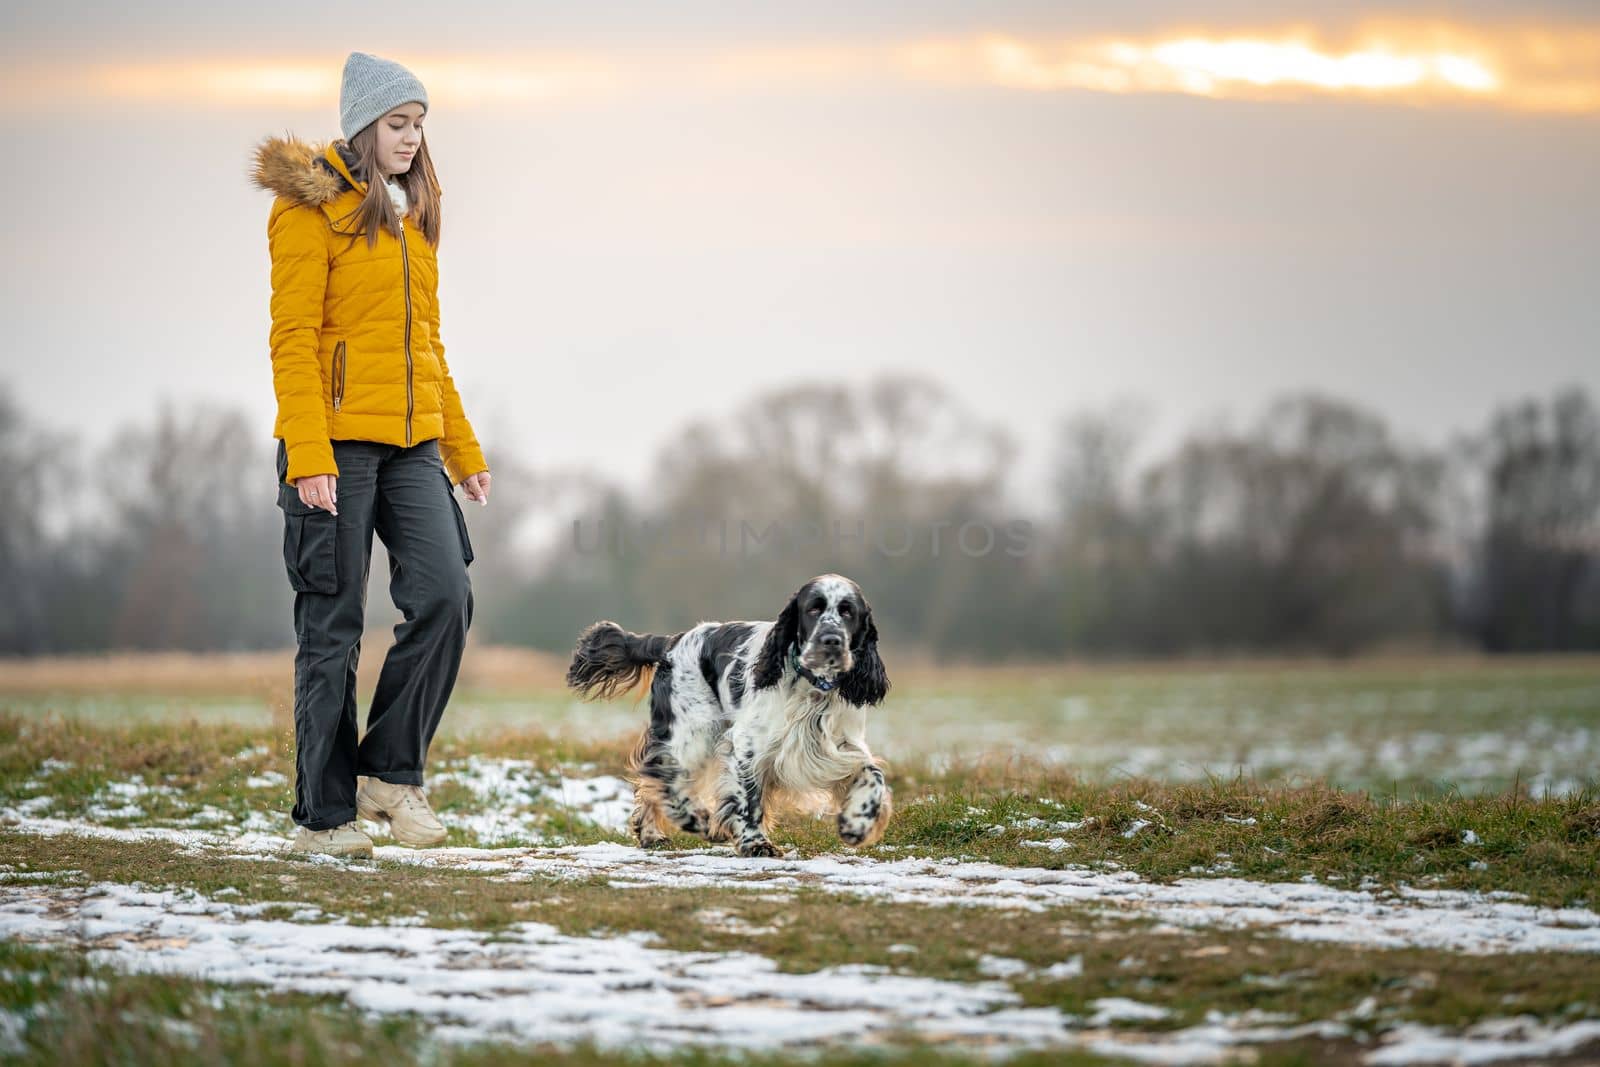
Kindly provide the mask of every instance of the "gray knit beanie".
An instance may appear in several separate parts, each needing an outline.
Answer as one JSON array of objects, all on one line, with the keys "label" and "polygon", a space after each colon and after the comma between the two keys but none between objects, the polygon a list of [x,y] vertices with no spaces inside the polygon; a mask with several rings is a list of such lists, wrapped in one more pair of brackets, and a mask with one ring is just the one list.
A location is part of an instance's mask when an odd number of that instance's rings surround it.
[{"label": "gray knit beanie", "polygon": [[340,98],[341,129],[346,140],[395,107],[415,101],[427,108],[428,100],[423,84],[408,70],[396,62],[361,52],[351,52],[343,68]]}]

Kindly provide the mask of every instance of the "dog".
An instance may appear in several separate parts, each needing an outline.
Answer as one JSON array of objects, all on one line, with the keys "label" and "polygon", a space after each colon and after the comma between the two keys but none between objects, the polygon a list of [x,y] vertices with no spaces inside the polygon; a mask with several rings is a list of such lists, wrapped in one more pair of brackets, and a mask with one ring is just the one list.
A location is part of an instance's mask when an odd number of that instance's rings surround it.
[{"label": "dog", "polygon": [[671,636],[633,633],[606,619],[588,626],[579,637],[565,681],[586,700],[622,696],[643,685],[650,697],[650,720],[628,758],[635,799],[628,826],[641,848],[663,847],[673,827],[718,842],[731,842],[740,857],[779,856],[768,835],[774,806],[828,800],[837,809],[838,836],[853,848],[880,841],[891,815],[892,797],[879,760],[866,745],[866,707],[883,701],[890,684],[877,648],[878,635],[871,608],[854,581],[831,572],[804,582],[773,621],[703,622]]}]

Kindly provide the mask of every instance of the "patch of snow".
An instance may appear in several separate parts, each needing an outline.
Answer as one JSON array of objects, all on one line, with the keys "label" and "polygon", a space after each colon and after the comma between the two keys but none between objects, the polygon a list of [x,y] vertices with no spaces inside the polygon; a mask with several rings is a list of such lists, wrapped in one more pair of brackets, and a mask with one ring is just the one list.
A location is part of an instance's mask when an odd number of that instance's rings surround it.
[{"label": "patch of snow", "polygon": [[130,819],[142,817],[145,813],[143,809],[136,804],[130,803],[113,807],[102,804],[92,804],[86,810],[86,814],[90,817],[97,820]]},{"label": "patch of snow", "polygon": [[576,810],[587,820],[608,829],[621,831],[626,830],[633,805],[634,792],[631,784],[616,776],[603,775],[589,778],[561,777],[556,790],[546,792],[564,806]]},{"label": "patch of snow", "polygon": [[1205,1023],[1180,1030],[1151,1034],[1128,1031],[1101,1031],[1098,1039],[1085,1041],[1084,1048],[1103,1055],[1145,1063],[1165,1065],[1218,1064],[1238,1062],[1242,1056],[1234,1050],[1242,1046],[1276,1043],[1313,1037],[1331,1040],[1349,1036],[1349,1029],[1342,1024],[1322,1021],[1287,1027],[1250,1026],[1251,1013],[1238,1016],[1209,1015]]},{"label": "patch of snow", "polygon": [[1170,1016],[1170,1010],[1156,1005],[1150,1005],[1124,998],[1112,997],[1093,1000],[1090,1005],[1095,1012],[1086,1025],[1093,1027],[1102,1027],[1111,1022],[1122,1021],[1144,1022],[1164,1019]]},{"label": "patch of snow", "polygon": [[1044,840],[1026,840],[1019,843],[1022,847],[1042,848],[1053,852],[1057,852],[1076,847],[1071,843],[1060,837],[1056,837]]},{"label": "patch of snow", "polygon": [[1533,1060],[1569,1055],[1589,1044],[1600,1040],[1600,1020],[1586,1020],[1563,1025],[1544,1025],[1531,1016],[1510,1019],[1488,1020],[1470,1027],[1460,1034],[1415,1024],[1402,1024],[1385,1034],[1383,1047],[1366,1054],[1363,1063],[1376,1067],[1424,1063],[1483,1064],[1512,1058]]},{"label": "patch of snow", "polygon": [[[617,888],[725,888],[772,895],[806,887],[868,899],[926,905],[991,907],[1036,911],[1073,905],[1113,917],[1147,918],[1185,928],[1253,929],[1296,940],[1385,948],[1421,947],[1475,954],[1558,951],[1600,954],[1600,914],[1586,908],[1544,908],[1516,901],[1514,894],[1407,888],[1394,895],[1308,882],[1263,883],[1236,877],[1178,879],[1170,883],[1147,882],[1131,871],[1070,866],[1062,869],[1015,867],[954,857],[881,859],[849,852],[802,858],[740,858],[726,845],[683,851],[649,851],[616,843],[558,847],[409,849],[396,845],[376,847],[375,858],[418,866],[477,870],[506,881],[606,878]],[[71,833],[128,841],[167,840],[191,849],[224,849],[229,855],[280,854],[288,847],[286,836],[152,827],[111,828],[84,821],[24,816],[13,808],[0,811],[13,830],[44,835]],[[330,863],[351,865],[335,857],[321,857]]]},{"label": "patch of snow", "polygon": [[276,788],[288,785],[288,778],[283,774],[275,770],[268,770],[258,775],[252,775],[245,780],[245,787],[253,789]]},{"label": "patch of snow", "polygon": [[1069,959],[1052,964],[1039,972],[1040,976],[1049,979],[1064,979],[1081,977],[1084,971],[1082,955],[1075,955]]},{"label": "patch of snow", "polygon": [[977,968],[980,973],[989,977],[1004,978],[1015,977],[1030,973],[1033,969],[1027,962],[1013,958],[984,954],[978,958]]},{"label": "patch of snow", "polygon": [[178,794],[177,788],[166,785],[149,785],[139,778],[124,781],[108,782],[89,797],[85,812],[90,818],[99,820],[140,818],[145,815],[144,809],[134,801],[140,798],[151,796],[170,796]]},{"label": "patch of snow", "polygon": [[48,881],[60,876],[68,876],[82,874],[76,870],[21,871],[7,867],[0,870],[0,882],[8,882],[15,883]]},{"label": "patch of snow", "polygon": [[695,919],[705,926],[740,935],[756,936],[778,932],[778,926],[773,925],[758,926],[750,923],[741,917],[722,909],[710,908],[702,908],[694,913]]},{"label": "patch of snow", "polygon": [[1064,832],[1080,829],[1087,820],[1079,820],[1073,821],[1059,820],[1053,821],[1034,816],[1021,819],[1014,819],[1010,824],[1013,828],[1030,829],[1047,829]]},{"label": "patch of snow", "polygon": [[108,783],[95,793],[97,798],[108,793],[111,797],[129,799],[152,795],[174,795],[179,791],[170,785],[150,785],[139,779],[131,779],[125,781]]},{"label": "patch of snow", "polygon": [[[1283,1026],[1283,1017],[1254,1012],[1231,1016],[1211,1011],[1203,1024],[1172,1031],[1104,1028],[1110,1023],[1150,1023],[1170,1019],[1169,1008],[1122,998],[1096,998],[1090,1019],[1080,1020],[1052,1008],[1025,1008],[1005,981],[960,982],[890,973],[881,966],[849,964],[806,973],[785,973],[771,959],[745,952],[688,952],[656,948],[649,933],[610,937],[566,936],[547,924],[526,922],[493,933],[428,927],[424,916],[372,926],[295,921],[321,917],[317,908],[283,902],[244,904],[194,892],[102,883],[89,888],[0,885],[0,938],[81,949],[91,961],[123,972],[164,974],[299,994],[342,997],[352,1008],[377,1014],[420,1015],[442,1041],[592,1042],[608,1048],[642,1049],[691,1045],[736,1049],[814,1048],[819,1045],[877,1044],[907,1030],[930,1042],[994,1051],[1066,1047],[1153,1064],[1214,1063],[1236,1058],[1240,1046],[1350,1037],[1350,1028],[1338,1019]],[[1600,1039],[1600,1019],[1549,1027],[1529,1018],[1486,1020],[1458,1034],[1407,1023],[1379,1033],[1381,1044],[1366,1054],[1366,1064],[1476,1063],[1568,1055]],[[980,963],[988,972],[1024,973],[1022,961],[986,955]],[[1043,971],[1053,977],[1077,977],[1083,961],[1078,956]],[[296,909],[289,920],[253,917],[262,911]],[[0,1043],[16,1034],[0,1021]]]},{"label": "patch of snow", "polygon": [[251,810],[238,829],[245,834],[254,835],[287,833],[295,829],[292,820],[287,813]]},{"label": "patch of snow", "polygon": [[612,831],[625,831],[633,802],[633,787],[625,780],[605,774],[591,777],[551,776],[532,760],[472,757],[430,774],[431,782],[454,782],[468,789],[478,803],[479,811],[469,814],[446,812],[439,816],[448,824],[471,830],[482,843],[490,844],[508,840],[542,840],[544,817],[542,812],[525,810],[549,803],[567,809],[580,818]]},{"label": "patch of snow", "polygon": [[541,923],[521,923],[495,934],[397,924],[362,926],[248,918],[242,907],[186,891],[157,891],[105,882],[83,891],[0,886],[0,937],[84,947],[91,961],[128,972],[170,974],[217,982],[259,985],[277,992],[342,996],[355,1009],[383,1014],[417,1014],[434,1022],[433,1033],[447,1040],[588,1041],[615,1048],[693,1044],[759,1049],[842,1041],[870,1041],[907,1029],[960,1044],[1042,1047],[1066,1041],[1068,1018],[1053,1008],[1022,1008],[1019,996],[1002,982],[967,983],[886,973],[880,968],[845,965],[806,973],[783,973],[771,959],[749,953],[685,952],[656,948],[635,937],[576,937]]}]

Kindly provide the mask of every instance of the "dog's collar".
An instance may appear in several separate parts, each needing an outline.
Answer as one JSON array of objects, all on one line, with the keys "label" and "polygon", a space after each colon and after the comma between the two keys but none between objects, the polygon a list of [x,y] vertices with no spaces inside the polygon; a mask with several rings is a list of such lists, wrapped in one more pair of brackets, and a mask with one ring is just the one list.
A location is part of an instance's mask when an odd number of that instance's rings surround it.
[{"label": "dog's collar", "polygon": [[792,642],[789,648],[789,661],[799,675],[807,680],[816,688],[825,692],[833,690],[837,685],[837,680],[829,680],[821,678],[800,663],[798,644]]}]

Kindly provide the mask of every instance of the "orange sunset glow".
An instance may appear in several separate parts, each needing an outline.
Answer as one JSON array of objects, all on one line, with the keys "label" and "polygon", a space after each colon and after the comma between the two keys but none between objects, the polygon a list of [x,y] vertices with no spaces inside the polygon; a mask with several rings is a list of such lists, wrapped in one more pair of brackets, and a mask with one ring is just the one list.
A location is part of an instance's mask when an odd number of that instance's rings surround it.
[{"label": "orange sunset glow", "polygon": [[909,69],[935,77],[1039,91],[1080,89],[1101,92],[1172,92],[1219,98],[1293,98],[1311,95],[1348,95],[1410,103],[1469,101],[1520,110],[1580,112],[1600,110],[1600,31],[1558,32],[1546,29],[1484,29],[1437,23],[1380,23],[1365,27],[1334,43],[1312,29],[1223,33],[1197,29],[1140,38],[1043,41],[1001,34],[914,46],[902,54]]},{"label": "orange sunset glow", "polygon": [[[1494,27],[1435,22],[1368,23],[1336,40],[1312,27],[1245,30],[1188,27],[1137,37],[1045,37],[996,32],[875,44],[793,46],[735,45],[713,51],[615,53],[559,51],[463,56],[417,56],[413,65],[443,99],[456,104],[536,103],[669,86],[724,88],[779,82],[822,85],[871,79],[989,86],[1037,92],[1176,93],[1219,99],[1291,99],[1336,96],[1409,104],[1465,103],[1517,110],[1577,113],[1600,111],[1600,30]],[[78,71],[14,69],[5,80],[64,94],[211,105],[311,106],[336,90],[336,75],[323,60],[285,57],[105,64]]]}]

